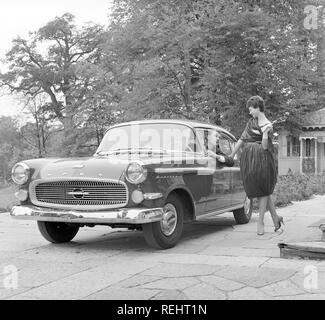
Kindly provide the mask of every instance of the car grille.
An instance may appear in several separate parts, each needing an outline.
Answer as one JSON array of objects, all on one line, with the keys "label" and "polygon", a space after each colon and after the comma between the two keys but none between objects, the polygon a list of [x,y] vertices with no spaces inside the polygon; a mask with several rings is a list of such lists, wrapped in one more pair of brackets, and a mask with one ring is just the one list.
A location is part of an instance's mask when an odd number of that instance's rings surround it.
[{"label": "car grille", "polygon": [[31,192],[31,199],[34,204],[52,207],[69,207],[78,206],[78,208],[83,207],[84,209],[109,208],[117,208],[125,206],[128,201],[128,193],[126,185],[124,183],[115,181],[73,180],[69,181],[60,181],[34,182]]}]

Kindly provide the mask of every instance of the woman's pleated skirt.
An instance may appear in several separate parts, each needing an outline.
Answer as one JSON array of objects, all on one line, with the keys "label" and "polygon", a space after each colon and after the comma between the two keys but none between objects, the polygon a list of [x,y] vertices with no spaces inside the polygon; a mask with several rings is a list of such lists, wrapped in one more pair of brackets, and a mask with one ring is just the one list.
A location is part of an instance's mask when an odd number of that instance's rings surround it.
[{"label": "woman's pleated skirt", "polygon": [[277,181],[277,170],[275,164],[274,158],[272,154],[269,150],[264,150],[261,143],[246,143],[243,149],[240,159],[240,164],[241,174],[244,186],[248,198],[253,198],[267,196],[272,194],[274,190],[275,185]]}]

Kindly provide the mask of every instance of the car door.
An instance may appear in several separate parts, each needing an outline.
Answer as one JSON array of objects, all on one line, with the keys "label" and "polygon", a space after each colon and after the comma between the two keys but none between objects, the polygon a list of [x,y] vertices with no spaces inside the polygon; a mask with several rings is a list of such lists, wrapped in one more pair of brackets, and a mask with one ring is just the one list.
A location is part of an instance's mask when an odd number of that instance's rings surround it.
[{"label": "car door", "polygon": [[[205,208],[206,213],[220,210],[230,206],[231,202],[231,181],[232,171],[230,167],[228,167],[212,158],[210,158],[209,164],[214,169],[211,174],[210,192],[209,193],[206,200],[206,210]],[[220,134],[219,146],[220,150],[227,155],[231,154],[231,149],[227,137],[223,133],[214,129],[206,129],[207,133],[206,138],[205,148],[208,149],[208,140],[215,134]]]},{"label": "car door", "polygon": [[[246,196],[246,195],[242,181],[240,170],[240,160],[241,150],[238,150],[238,151],[234,158],[234,165],[232,169],[231,188],[231,195],[232,193],[231,201],[231,205],[236,205],[241,204],[243,203]],[[236,141],[231,138],[229,140],[231,150],[234,150],[236,142]]]}]

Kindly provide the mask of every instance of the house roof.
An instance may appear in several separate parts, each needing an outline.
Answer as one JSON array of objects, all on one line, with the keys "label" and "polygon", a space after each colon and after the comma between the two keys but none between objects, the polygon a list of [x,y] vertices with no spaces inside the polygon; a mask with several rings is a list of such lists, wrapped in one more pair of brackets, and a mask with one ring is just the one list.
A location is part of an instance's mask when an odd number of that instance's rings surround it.
[{"label": "house roof", "polygon": [[308,113],[304,118],[304,122],[302,125],[302,126],[312,128],[321,127],[325,127],[325,108],[322,109]]}]

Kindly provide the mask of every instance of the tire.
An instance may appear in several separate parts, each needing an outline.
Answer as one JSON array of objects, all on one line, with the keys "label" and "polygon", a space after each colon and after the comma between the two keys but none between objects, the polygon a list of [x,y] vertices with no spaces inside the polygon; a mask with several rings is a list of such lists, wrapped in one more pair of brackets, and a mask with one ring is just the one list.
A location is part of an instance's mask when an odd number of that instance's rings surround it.
[{"label": "tire", "polygon": [[250,220],[252,215],[253,203],[250,199],[246,197],[245,199],[244,206],[241,208],[233,211],[233,213],[235,220],[237,224],[247,224]]},{"label": "tire", "polygon": [[79,226],[78,226],[74,224],[64,223],[50,222],[38,221],[38,227],[40,232],[44,238],[48,241],[52,243],[64,243],[69,242],[75,237],[79,230]]},{"label": "tire", "polygon": [[[184,222],[184,207],[182,202],[178,196],[172,193],[167,199],[164,208],[165,210],[164,219],[161,221],[142,225],[142,229],[144,233],[145,240],[149,246],[158,249],[166,249],[174,247],[180,238],[182,234]],[[169,225],[167,225],[168,214],[169,216]]]}]

